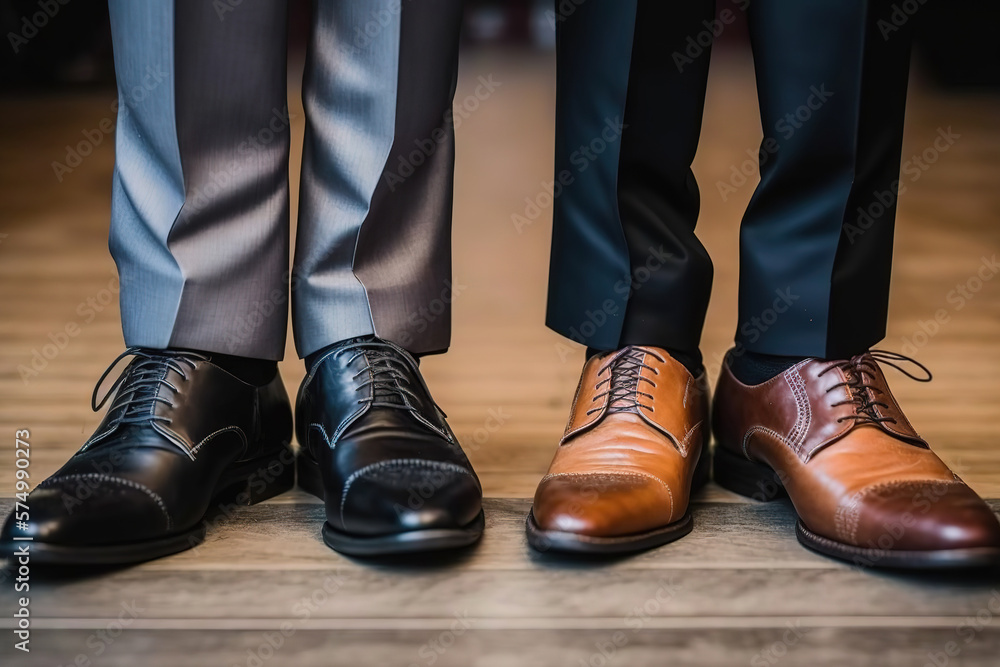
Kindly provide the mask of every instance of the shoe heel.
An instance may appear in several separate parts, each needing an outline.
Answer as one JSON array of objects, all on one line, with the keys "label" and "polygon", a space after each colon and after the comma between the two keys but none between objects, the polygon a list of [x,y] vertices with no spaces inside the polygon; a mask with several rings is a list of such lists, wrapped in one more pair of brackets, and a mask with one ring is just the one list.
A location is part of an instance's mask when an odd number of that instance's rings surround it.
[{"label": "shoe heel", "polygon": [[716,443],[713,454],[713,480],[720,486],[743,496],[766,502],[787,496],[779,475],[768,466],[751,461],[730,451]]},{"label": "shoe heel", "polygon": [[253,505],[291,490],[295,484],[294,454],[290,448],[283,446],[278,451],[259,458],[243,462],[229,474],[231,481],[223,481],[222,490],[216,495],[216,502],[235,502],[241,505]]},{"label": "shoe heel", "polygon": [[297,472],[297,484],[300,489],[320,499],[325,501],[324,487],[321,473],[319,465],[312,457],[304,453],[300,452],[296,462]]}]

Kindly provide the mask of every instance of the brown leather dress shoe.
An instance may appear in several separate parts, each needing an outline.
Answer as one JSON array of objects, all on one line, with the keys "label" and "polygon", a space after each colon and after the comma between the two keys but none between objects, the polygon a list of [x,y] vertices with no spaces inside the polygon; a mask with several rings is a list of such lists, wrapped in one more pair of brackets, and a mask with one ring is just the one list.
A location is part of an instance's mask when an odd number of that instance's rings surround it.
[{"label": "brown leather dress shoe", "polygon": [[708,436],[708,391],[704,372],[697,378],[660,348],[632,346],[591,358],[585,364],[567,428],[548,471],[539,484],[527,522],[528,541],[534,549],[594,553],[620,553],[658,546],[687,534],[693,526],[688,506],[690,493],[708,480],[708,458],[701,455]]},{"label": "brown leather dress shoe", "polygon": [[937,457],[906,419],[890,391],[877,359],[923,382],[931,378],[916,377],[894,363],[910,359],[894,353],[876,351],[841,361],[806,359],[767,382],[749,387],[737,381],[725,363],[716,391],[713,418],[715,435],[714,476],[719,485],[762,501],[788,495],[798,515],[797,534],[800,543],[820,553],[867,567],[934,568],[982,566],[1000,562],[1000,524],[988,505]]}]

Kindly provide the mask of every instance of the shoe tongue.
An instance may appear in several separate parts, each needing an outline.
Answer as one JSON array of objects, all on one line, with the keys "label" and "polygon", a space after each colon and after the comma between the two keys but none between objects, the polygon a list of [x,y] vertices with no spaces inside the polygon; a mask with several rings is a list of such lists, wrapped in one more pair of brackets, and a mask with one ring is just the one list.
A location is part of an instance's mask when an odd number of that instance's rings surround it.
[{"label": "shoe tongue", "polygon": [[609,399],[607,410],[608,414],[627,412],[638,414],[640,409],[637,403],[637,392],[641,367],[639,365],[643,358],[644,354],[641,350],[630,350],[613,361],[610,368]]}]

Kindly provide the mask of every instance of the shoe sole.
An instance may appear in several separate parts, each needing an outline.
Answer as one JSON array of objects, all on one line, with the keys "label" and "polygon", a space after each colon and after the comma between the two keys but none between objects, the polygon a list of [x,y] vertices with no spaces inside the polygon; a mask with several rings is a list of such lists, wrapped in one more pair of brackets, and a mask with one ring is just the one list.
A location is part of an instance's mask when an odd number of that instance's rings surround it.
[{"label": "shoe sole", "polygon": [[528,544],[537,551],[544,553],[551,552],[602,555],[624,554],[646,550],[672,542],[690,533],[693,528],[693,520],[689,511],[678,521],[656,529],[631,535],[608,537],[591,536],[568,532],[540,529],[534,518],[533,513],[530,509],[526,521],[526,532]]},{"label": "shoe sole", "polygon": [[[590,536],[577,533],[542,529],[535,520],[532,509],[526,518],[526,532],[528,544],[535,550],[543,553],[556,552],[569,554],[608,555],[624,554],[651,549],[679,539],[690,533],[694,526],[690,509],[676,522],[639,533],[617,536]],[[700,458],[693,472],[691,494],[693,495],[707,483],[709,476],[709,459],[706,449]]]},{"label": "shoe sole", "polygon": [[[337,552],[351,556],[383,556],[456,549],[470,546],[481,539],[485,525],[485,514],[481,509],[476,518],[464,526],[457,528],[416,530],[377,536],[358,535],[338,530],[325,521],[322,529],[324,543]],[[325,491],[318,463],[300,454],[297,460],[298,487],[326,503]]]},{"label": "shoe sole", "polygon": [[[800,544],[817,553],[849,563],[858,567],[869,568],[930,570],[979,568],[1000,565],[1000,549],[988,547],[916,551],[857,547],[816,534],[807,528],[801,518],[797,517],[796,536]],[[789,497],[780,477],[770,466],[754,462],[733,453],[722,447],[716,446],[713,456],[713,474],[715,482],[720,486],[743,496],[765,502]]]},{"label": "shoe sole", "polygon": [[[28,544],[31,562],[46,565],[70,565],[107,566],[131,564],[151,560],[194,548],[204,541],[207,531],[206,514],[200,523],[184,532],[157,539],[104,545],[78,546],[47,543],[42,541],[14,540],[0,544],[0,550],[8,556],[21,546]],[[241,504],[254,505],[294,488],[294,468],[280,459],[283,455],[287,458],[291,456],[291,449],[237,464],[225,471],[218,484],[210,506],[215,509],[223,504],[237,501]]]}]

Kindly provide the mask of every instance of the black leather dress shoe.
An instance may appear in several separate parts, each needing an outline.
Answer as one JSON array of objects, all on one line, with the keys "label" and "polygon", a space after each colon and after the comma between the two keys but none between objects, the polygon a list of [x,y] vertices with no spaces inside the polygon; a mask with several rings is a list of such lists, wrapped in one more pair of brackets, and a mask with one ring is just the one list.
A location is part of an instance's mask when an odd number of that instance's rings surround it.
[{"label": "black leather dress shoe", "polygon": [[[294,457],[289,446],[292,428],[289,400],[279,376],[261,388],[243,382],[196,353],[129,348],[112,364],[98,383],[98,388],[120,359],[131,354],[135,357],[108,392],[118,391],[100,427],[84,445],[57,473],[40,483],[27,497],[29,519],[24,526],[11,515],[0,534],[0,544],[7,555],[29,538],[32,561],[71,564],[119,564],[155,558],[196,546],[205,536],[205,514],[224,503],[253,504],[292,488],[294,481]],[[109,396],[97,403],[95,390],[93,408],[98,411]]]},{"label": "black leather dress shoe", "polygon": [[324,540],[332,549],[352,555],[377,555],[462,547],[480,539],[484,525],[481,484],[422,379],[415,358],[396,345],[377,339],[352,340],[329,350],[314,363],[302,385],[298,396],[296,427],[301,449],[298,461],[299,486],[325,501],[327,520],[323,528]]}]

